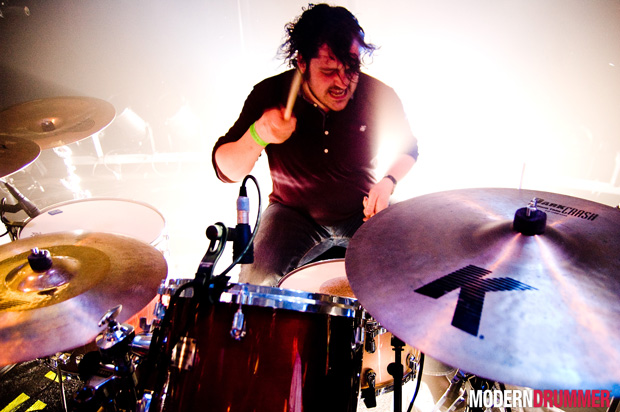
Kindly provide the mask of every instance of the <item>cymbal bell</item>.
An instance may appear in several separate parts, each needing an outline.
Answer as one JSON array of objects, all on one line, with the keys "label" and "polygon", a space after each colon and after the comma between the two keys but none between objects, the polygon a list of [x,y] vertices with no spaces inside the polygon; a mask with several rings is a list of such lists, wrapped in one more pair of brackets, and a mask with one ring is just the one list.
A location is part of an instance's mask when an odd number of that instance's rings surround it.
[{"label": "cymbal bell", "polygon": [[[346,272],[355,295],[368,312],[388,330],[409,344],[445,363],[481,377],[509,384],[539,389],[608,389],[617,397],[620,388],[620,210],[593,202],[564,195],[527,190],[497,189],[463,189],[420,196],[396,204],[379,213],[363,225],[350,241],[345,260]],[[546,226],[542,234],[526,235],[514,230],[513,223],[516,211],[526,206],[533,199],[537,199],[537,211],[546,213]]]},{"label": "cymbal bell", "polygon": [[20,138],[13,136],[4,136],[0,135],[0,178],[7,176],[27,166],[35,160],[37,159],[41,151],[40,147],[35,143],[29,140]]},{"label": "cymbal bell", "polygon": [[[110,309],[122,303],[124,309],[118,321],[123,322],[146,306],[156,294],[160,281],[166,277],[167,265],[164,256],[150,245],[126,236],[103,233],[92,233],[77,231],[42,235],[19,240],[0,246],[0,366],[50,355],[91,343],[102,329],[97,325],[102,316]],[[49,252],[51,267],[40,267],[29,259],[45,250]]]},{"label": "cymbal bell", "polygon": [[43,150],[69,144],[86,138],[102,130],[114,119],[116,112],[113,105],[103,100],[90,97],[67,96],[41,99],[30,101],[12,106],[0,112],[0,135],[10,135],[31,140],[37,143]]}]

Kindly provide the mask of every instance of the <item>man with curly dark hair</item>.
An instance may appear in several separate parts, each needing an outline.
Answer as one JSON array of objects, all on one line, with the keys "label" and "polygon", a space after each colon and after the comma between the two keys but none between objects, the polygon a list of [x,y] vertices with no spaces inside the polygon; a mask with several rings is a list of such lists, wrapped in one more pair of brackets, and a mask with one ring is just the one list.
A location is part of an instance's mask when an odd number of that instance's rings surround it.
[{"label": "man with curly dark hair", "polygon": [[[242,265],[239,281],[274,286],[282,276],[316,258],[332,246],[346,247],[350,239],[363,222],[387,207],[396,183],[406,175],[418,158],[417,142],[411,131],[400,100],[392,88],[361,72],[362,60],[376,49],[365,41],[365,34],[354,15],[344,8],[320,4],[310,4],[297,19],[286,25],[287,39],[281,47],[283,58],[293,69],[262,81],[256,85],[246,100],[239,118],[228,132],[215,143],[212,160],[218,178],[226,183],[240,181],[250,172],[263,151],[267,154],[273,186],[255,241],[255,263]],[[396,136],[401,146],[398,156],[383,178],[375,179],[374,172],[379,145],[385,135]],[[301,74],[301,86],[293,107],[288,98],[297,73]]]}]

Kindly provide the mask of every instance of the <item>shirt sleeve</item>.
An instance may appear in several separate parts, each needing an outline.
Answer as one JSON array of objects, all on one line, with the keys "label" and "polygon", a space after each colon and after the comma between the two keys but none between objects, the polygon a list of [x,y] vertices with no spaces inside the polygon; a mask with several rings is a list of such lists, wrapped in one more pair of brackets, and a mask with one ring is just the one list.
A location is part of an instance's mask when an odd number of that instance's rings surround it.
[{"label": "shirt sleeve", "polygon": [[217,177],[222,181],[228,183],[234,182],[224,175],[217,165],[215,158],[215,153],[220,146],[227,143],[236,141],[240,139],[254,122],[259,119],[267,108],[276,107],[281,104],[281,100],[283,79],[293,75],[290,73],[285,73],[263,80],[255,86],[246,99],[240,114],[238,118],[225,135],[220,137],[216,142],[212,151],[212,163]]}]

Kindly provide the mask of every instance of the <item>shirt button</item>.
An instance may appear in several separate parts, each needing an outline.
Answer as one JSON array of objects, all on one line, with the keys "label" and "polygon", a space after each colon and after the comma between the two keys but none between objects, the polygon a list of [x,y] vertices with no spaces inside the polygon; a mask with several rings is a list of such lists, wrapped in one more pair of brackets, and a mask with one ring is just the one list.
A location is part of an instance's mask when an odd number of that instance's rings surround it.
[{"label": "shirt button", "polygon": [[327,135],[329,135],[329,131],[327,130],[325,130],[324,134]]},{"label": "shirt button", "polygon": [[324,153],[326,153],[327,154],[329,150],[326,148],[324,149]]}]

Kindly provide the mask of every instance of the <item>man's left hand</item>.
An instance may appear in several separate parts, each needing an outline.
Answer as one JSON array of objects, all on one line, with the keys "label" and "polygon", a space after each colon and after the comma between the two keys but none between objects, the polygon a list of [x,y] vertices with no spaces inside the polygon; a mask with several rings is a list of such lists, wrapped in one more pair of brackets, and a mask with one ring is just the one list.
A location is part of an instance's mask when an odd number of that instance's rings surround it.
[{"label": "man's left hand", "polygon": [[374,185],[369,192],[368,196],[364,197],[363,203],[365,216],[364,221],[366,221],[380,211],[388,207],[390,197],[394,189],[394,184],[391,180],[384,178]]}]

